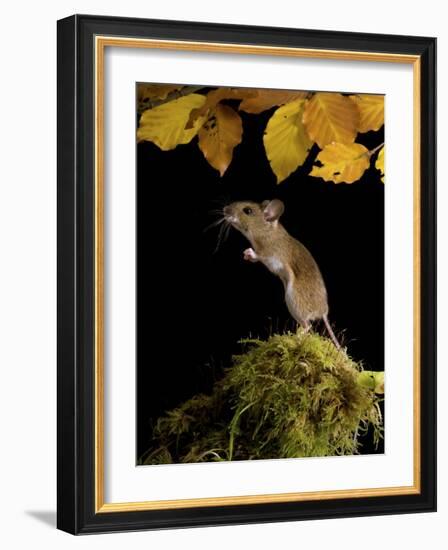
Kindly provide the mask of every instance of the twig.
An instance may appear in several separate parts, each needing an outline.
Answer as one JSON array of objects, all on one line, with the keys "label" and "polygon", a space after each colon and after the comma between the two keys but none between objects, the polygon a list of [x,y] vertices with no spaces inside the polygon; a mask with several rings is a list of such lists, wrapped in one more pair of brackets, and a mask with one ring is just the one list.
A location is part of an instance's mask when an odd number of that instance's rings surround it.
[{"label": "twig", "polygon": [[373,156],[379,149],[384,146],[384,142],[377,146],[373,149],[368,152],[369,157]]}]

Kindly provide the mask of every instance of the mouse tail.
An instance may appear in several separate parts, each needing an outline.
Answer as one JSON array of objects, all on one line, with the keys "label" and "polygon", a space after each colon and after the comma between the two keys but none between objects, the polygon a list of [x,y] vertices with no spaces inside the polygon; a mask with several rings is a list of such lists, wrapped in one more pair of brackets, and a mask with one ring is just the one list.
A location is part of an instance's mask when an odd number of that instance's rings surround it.
[{"label": "mouse tail", "polygon": [[326,314],[323,318],[325,325],[330,337],[337,349],[341,349],[341,347],[332,329],[327,316]]}]

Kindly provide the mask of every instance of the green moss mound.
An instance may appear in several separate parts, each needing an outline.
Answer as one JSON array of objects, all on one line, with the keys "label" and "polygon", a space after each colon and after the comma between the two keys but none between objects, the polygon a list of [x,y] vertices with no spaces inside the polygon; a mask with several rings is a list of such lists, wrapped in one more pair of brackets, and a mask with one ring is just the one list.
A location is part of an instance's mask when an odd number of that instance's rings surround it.
[{"label": "green moss mound", "polygon": [[330,340],[314,333],[297,332],[271,336],[267,341],[245,339],[246,352],[234,357],[232,366],[226,370],[224,378],[215,384],[211,395],[198,394],[159,419],[155,426],[151,447],[139,460],[139,464],[159,464],[233,460],[272,459],[282,458],[351,455],[359,452],[358,434],[367,431],[371,426],[375,445],[382,436],[382,420],[379,404],[380,398],[375,392],[375,384],[367,373],[342,350],[337,350]]}]

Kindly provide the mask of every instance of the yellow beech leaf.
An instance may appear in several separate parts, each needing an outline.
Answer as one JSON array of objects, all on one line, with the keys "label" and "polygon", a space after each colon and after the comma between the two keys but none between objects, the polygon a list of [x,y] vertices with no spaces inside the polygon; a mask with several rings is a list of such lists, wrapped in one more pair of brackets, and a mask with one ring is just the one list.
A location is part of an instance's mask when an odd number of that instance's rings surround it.
[{"label": "yellow beech leaf", "polygon": [[364,172],[369,167],[370,161],[369,150],[362,145],[357,143],[348,144],[334,143],[326,146],[318,155],[316,160],[320,162],[323,166],[314,166],[310,174],[312,176],[320,177],[327,181],[332,181],[335,183],[352,183],[360,179]]},{"label": "yellow beech leaf", "polygon": [[256,91],[256,96],[244,98],[239,105],[239,109],[248,113],[258,114],[275,106],[279,106],[287,103],[295,99],[302,99],[306,97],[307,92],[303,92],[283,90],[263,90],[261,89]]},{"label": "yellow beech leaf", "polygon": [[233,154],[233,149],[241,142],[243,129],[240,116],[229,106],[218,104],[213,112],[212,116],[208,119],[199,131],[198,137],[199,139],[198,145],[204,156],[210,165],[214,168],[219,171],[222,177],[231,162]]},{"label": "yellow beech leaf", "polygon": [[141,113],[151,107],[151,103],[154,101],[166,99],[170,93],[181,90],[184,86],[182,85],[160,84],[139,84],[137,87],[138,112]]},{"label": "yellow beech leaf", "polygon": [[360,116],[357,128],[359,132],[364,133],[372,130],[375,131],[379,130],[384,123],[384,96],[380,95],[375,95],[362,94],[358,95],[354,95],[349,97],[357,106],[359,110]]},{"label": "yellow beech leaf", "polygon": [[206,95],[206,99],[204,103],[200,108],[194,109],[191,113],[186,127],[188,128],[192,127],[195,121],[199,117],[204,116],[204,117],[214,110],[218,103],[224,100],[240,100],[248,97],[252,97],[256,95],[256,90],[247,88],[234,88],[222,87],[211,91]]},{"label": "yellow beech leaf", "polygon": [[354,103],[349,98],[337,93],[318,92],[308,101],[303,114],[303,121],[310,137],[322,150],[327,144],[335,142],[345,144],[349,144],[354,142],[357,132],[357,127],[359,119],[359,112]]},{"label": "yellow beech leaf", "polygon": [[137,131],[137,137],[139,141],[151,141],[164,151],[174,149],[177,145],[189,143],[198,132],[201,126],[204,122],[204,118],[198,118],[191,129],[185,129],[186,124],[193,109],[201,107],[205,101],[205,97],[198,94],[190,94],[147,110],[142,114],[139,127]]},{"label": "yellow beech leaf", "polygon": [[171,92],[179,90],[184,87],[183,85],[171,84],[139,84],[137,90],[137,94],[138,100],[143,100],[144,98],[155,99],[165,99]]},{"label": "yellow beech leaf", "polygon": [[384,163],[385,149],[386,148],[382,147],[378,155],[377,159],[375,163],[375,167],[381,172],[381,180],[384,184],[384,174],[385,176]]},{"label": "yellow beech leaf", "polygon": [[304,99],[297,99],[277,109],[269,119],[263,139],[267,157],[270,163],[272,169],[277,178],[277,183],[282,182],[304,162],[312,145],[312,141],[308,137],[302,122],[302,118],[305,101]]}]

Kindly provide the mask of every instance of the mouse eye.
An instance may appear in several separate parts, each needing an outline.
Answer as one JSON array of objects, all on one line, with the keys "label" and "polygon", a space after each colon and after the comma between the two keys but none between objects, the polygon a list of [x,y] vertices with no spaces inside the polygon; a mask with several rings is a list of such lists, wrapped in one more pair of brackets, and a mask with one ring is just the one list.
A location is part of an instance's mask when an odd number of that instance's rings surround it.
[{"label": "mouse eye", "polygon": [[250,207],[245,207],[244,206],[243,211],[246,215],[252,215],[253,211]]}]

